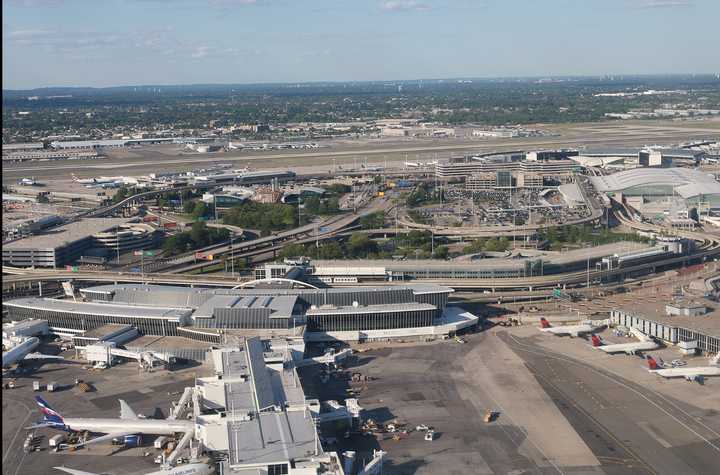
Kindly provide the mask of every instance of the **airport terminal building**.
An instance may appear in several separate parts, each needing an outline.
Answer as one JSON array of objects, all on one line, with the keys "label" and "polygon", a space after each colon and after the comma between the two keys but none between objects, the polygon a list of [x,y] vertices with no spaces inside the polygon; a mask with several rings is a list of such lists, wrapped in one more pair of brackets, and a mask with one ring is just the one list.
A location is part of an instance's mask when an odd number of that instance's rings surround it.
[{"label": "airport terminal building", "polygon": [[447,308],[448,296],[454,291],[449,287],[425,284],[350,288],[300,289],[267,288],[245,289],[208,289],[136,284],[93,286],[79,290],[84,301],[33,297],[5,301],[3,305],[10,319],[21,320],[28,318],[47,320],[52,331],[76,334],[83,333],[109,323],[135,326],[142,334],[164,336],[181,336],[209,342],[222,342],[227,334],[248,334],[305,336],[309,340],[337,339],[354,341],[387,338],[398,336],[447,334],[477,323],[478,318],[468,313]]}]

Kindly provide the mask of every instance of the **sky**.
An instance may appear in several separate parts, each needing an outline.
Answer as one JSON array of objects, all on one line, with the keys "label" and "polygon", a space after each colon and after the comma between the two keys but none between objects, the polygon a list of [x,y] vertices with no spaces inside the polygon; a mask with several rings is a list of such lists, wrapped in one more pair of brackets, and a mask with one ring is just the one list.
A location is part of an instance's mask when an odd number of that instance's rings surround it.
[{"label": "sky", "polygon": [[55,86],[91,86],[336,81],[625,74],[719,73],[718,35],[719,0],[3,0],[3,89],[25,89]]}]

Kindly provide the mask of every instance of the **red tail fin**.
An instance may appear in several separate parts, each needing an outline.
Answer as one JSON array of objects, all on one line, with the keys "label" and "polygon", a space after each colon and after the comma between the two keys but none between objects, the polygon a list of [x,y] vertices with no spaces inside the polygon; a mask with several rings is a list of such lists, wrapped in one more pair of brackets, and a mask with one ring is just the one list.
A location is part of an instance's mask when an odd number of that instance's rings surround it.
[{"label": "red tail fin", "polygon": [[658,367],[657,363],[651,356],[647,356],[647,360],[648,364],[650,370],[654,370],[658,369]]},{"label": "red tail fin", "polygon": [[550,328],[551,326],[550,324],[545,317],[541,317],[540,321],[542,329],[543,328]]},{"label": "red tail fin", "polygon": [[592,335],[591,338],[593,347],[597,347],[602,346],[602,343],[600,339],[597,335]]}]

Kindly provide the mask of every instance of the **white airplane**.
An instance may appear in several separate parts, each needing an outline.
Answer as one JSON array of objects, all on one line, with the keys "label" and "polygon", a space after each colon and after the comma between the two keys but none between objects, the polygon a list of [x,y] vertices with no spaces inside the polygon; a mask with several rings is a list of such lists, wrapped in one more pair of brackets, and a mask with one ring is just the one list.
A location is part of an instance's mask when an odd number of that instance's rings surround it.
[{"label": "white airplane", "polygon": [[3,352],[2,359],[2,368],[4,369],[9,367],[14,364],[26,359],[57,359],[62,360],[65,358],[58,356],[46,355],[39,353],[31,353],[39,345],[40,341],[37,337],[30,337],[13,347],[7,351]]},{"label": "white airplane", "polygon": [[99,177],[83,179],[79,179],[75,174],[70,174],[74,182],[85,185],[97,185],[115,183],[119,181],[122,182],[123,178],[119,176],[117,177]]},{"label": "white airplane", "polygon": [[37,184],[36,180],[33,178],[23,178],[17,182],[18,185],[25,186],[33,186]]},{"label": "white airplane", "polygon": [[710,376],[720,376],[720,367],[719,365],[720,353],[710,360],[710,366],[666,368],[659,364],[655,359],[650,356],[647,357],[649,371],[665,378],[669,378],[682,377],[689,381],[695,381],[702,383],[704,378]]},{"label": "white airplane", "polygon": [[599,330],[603,325],[597,326],[588,323],[576,325],[569,325],[553,327],[545,317],[541,317],[540,320],[541,326],[540,330],[543,332],[550,333],[557,335],[568,335],[572,337],[576,337],[580,335],[593,332]]},{"label": "white airplane", "polygon": [[640,341],[631,343],[625,343],[605,345],[597,335],[592,335],[592,343],[593,347],[610,354],[617,353],[625,353],[629,355],[634,355],[640,352],[658,349],[660,346],[655,340],[635,328],[631,328],[630,331]]},{"label": "white airplane", "polygon": [[[191,463],[176,467],[168,468],[147,473],[144,475],[209,475],[214,473],[214,468],[204,463]],[[53,467],[54,469],[62,471],[71,475],[107,475],[62,467]]]},{"label": "white airplane", "polygon": [[42,422],[27,428],[32,429],[43,427],[49,427],[70,432],[80,432],[101,433],[105,435],[69,446],[75,448],[91,444],[108,441],[117,438],[123,438],[127,444],[138,445],[143,434],[160,435],[173,435],[179,433],[186,433],[195,430],[194,422],[189,420],[157,419],[141,419],[137,415],[124,400],[120,400],[120,418],[64,418],[39,396],[35,397],[43,417]]}]

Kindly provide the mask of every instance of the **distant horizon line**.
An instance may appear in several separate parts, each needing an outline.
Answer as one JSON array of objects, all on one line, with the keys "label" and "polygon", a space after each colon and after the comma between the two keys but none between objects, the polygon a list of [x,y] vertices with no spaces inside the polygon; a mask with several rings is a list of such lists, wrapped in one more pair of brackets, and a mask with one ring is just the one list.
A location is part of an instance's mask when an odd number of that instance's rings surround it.
[{"label": "distant horizon line", "polygon": [[134,84],[99,86],[85,86],[81,85],[69,86],[58,85],[54,86],[42,86],[31,88],[3,88],[2,92],[25,92],[55,89],[93,89],[97,90],[108,89],[134,88],[183,87],[232,86],[266,86],[299,85],[347,84],[398,83],[414,83],[426,81],[430,82],[453,81],[476,81],[519,80],[559,79],[626,78],[681,77],[714,77],[720,79],[720,73],[640,73],[622,74],[607,73],[603,74],[543,75],[519,76],[451,77],[400,79],[352,80],[319,80],[297,81],[259,82],[234,82],[200,83]]}]

